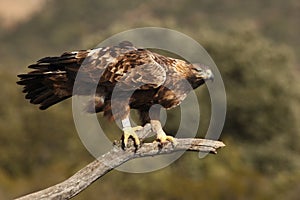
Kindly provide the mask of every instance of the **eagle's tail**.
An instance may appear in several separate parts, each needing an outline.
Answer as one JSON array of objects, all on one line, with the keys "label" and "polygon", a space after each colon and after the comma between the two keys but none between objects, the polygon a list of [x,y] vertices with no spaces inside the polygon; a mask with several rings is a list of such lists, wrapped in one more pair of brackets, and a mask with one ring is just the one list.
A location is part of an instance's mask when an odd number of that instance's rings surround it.
[{"label": "eagle's tail", "polygon": [[73,84],[74,80],[70,77],[70,73],[67,73],[66,67],[70,66],[79,65],[75,57],[75,53],[66,53],[59,57],[47,57],[40,60],[35,64],[30,65],[28,68],[35,69],[27,74],[20,74],[17,76],[21,79],[16,83],[24,86],[23,91],[26,95],[25,98],[30,100],[30,103],[35,104],[40,104],[40,109],[44,110],[51,106],[72,96]]}]

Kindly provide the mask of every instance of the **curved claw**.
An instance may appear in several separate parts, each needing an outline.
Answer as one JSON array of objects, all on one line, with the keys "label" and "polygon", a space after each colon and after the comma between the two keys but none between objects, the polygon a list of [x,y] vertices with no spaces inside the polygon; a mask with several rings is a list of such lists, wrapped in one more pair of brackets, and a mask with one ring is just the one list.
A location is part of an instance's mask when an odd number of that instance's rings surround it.
[{"label": "curved claw", "polygon": [[174,137],[173,136],[165,135],[158,135],[156,140],[160,142],[162,144],[164,144],[168,142],[168,141],[174,143],[176,143],[176,141]]},{"label": "curved claw", "polygon": [[122,138],[123,149],[124,148],[126,148],[128,144],[128,139],[131,138],[132,138],[136,147],[140,146],[140,141],[136,133],[134,132],[140,130],[144,127],[138,126],[136,127],[129,127],[123,128],[123,133],[124,131]]}]

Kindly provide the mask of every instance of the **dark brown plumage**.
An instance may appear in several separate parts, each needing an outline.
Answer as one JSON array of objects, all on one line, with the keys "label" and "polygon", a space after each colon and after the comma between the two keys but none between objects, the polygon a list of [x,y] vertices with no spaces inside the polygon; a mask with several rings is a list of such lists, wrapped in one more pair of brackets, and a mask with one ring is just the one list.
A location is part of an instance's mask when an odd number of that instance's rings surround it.
[{"label": "dark brown plumage", "polygon": [[[135,47],[129,42],[125,41],[116,46],[105,47],[89,50],[84,50],[65,53],[57,57],[45,57],[28,67],[34,70],[26,74],[17,75],[20,79],[17,83],[24,86],[23,92],[26,93],[25,98],[30,100],[30,103],[39,104],[41,109],[43,110],[74,95],[92,95],[92,85],[96,84],[97,89],[94,98],[87,107],[87,112],[104,112],[105,117],[123,120],[129,116],[130,108],[139,110],[143,123],[149,122],[150,118],[147,114],[151,106],[155,104],[159,104],[168,109],[175,107],[181,103],[189,92],[204,83],[206,79],[211,79],[213,76],[210,69],[202,65],[193,65],[185,61],[164,56],[150,51],[146,49],[139,49]],[[112,93],[115,88],[118,91],[114,93],[113,99],[117,102],[117,108],[113,109],[118,111],[112,115],[111,109]],[[74,88],[74,82],[79,70],[81,75],[77,77],[80,83],[79,87]]]}]

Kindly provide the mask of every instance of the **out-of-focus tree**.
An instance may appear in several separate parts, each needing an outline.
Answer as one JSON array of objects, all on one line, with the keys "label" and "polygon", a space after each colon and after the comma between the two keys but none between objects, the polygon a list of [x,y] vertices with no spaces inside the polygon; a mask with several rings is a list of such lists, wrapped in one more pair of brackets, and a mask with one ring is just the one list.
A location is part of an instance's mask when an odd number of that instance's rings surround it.
[{"label": "out-of-focus tree", "polygon": [[221,36],[214,34],[210,34],[204,37],[203,41],[206,48],[212,55],[219,67],[226,87],[228,103],[227,117],[224,132],[224,137],[230,137],[239,143],[244,145],[246,159],[251,161],[254,166],[263,172],[276,173],[280,170],[290,171],[299,169],[299,162],[296,157],[300,150],[299,146],[297,142],[300,138],[296,109],[299,102],[299,86],[296,82],[296,75],[298,72],[295,66],[295,61],[293,52],[286,46],[278,45],[263,38],[256,33],[250,30],[240,29],[236,31],[230,31],[226,34]]}]

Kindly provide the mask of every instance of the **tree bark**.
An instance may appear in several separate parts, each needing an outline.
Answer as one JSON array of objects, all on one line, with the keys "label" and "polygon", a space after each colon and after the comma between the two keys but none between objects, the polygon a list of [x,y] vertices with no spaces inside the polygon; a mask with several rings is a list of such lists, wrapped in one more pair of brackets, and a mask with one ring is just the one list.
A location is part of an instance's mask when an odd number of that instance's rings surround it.
[{"label": "tree bark", "polygon": [[[47,199],[70,199],[82,191],[98,179],[110,171],[128,161],[135,158],[168,154],[180,151],[193,151],[217,154],[217,149],[225,146],[223,142],[204,139],[190,138],[181,138],[183,139],[176,138],[175,143],[167,143],[162,146],[157,142],[149,143],[143,143],[138,149],[134,147],[132,143],[128,148],[122,150],[120,142],[115,142],[114,146],[111,151],[108,152],[86,166],[69,178],[67,180],[45,189],[16,199],[18,200]],[[141,138],[145,138],[151,131],[151,125],[146,125],[138,134]]]}]

